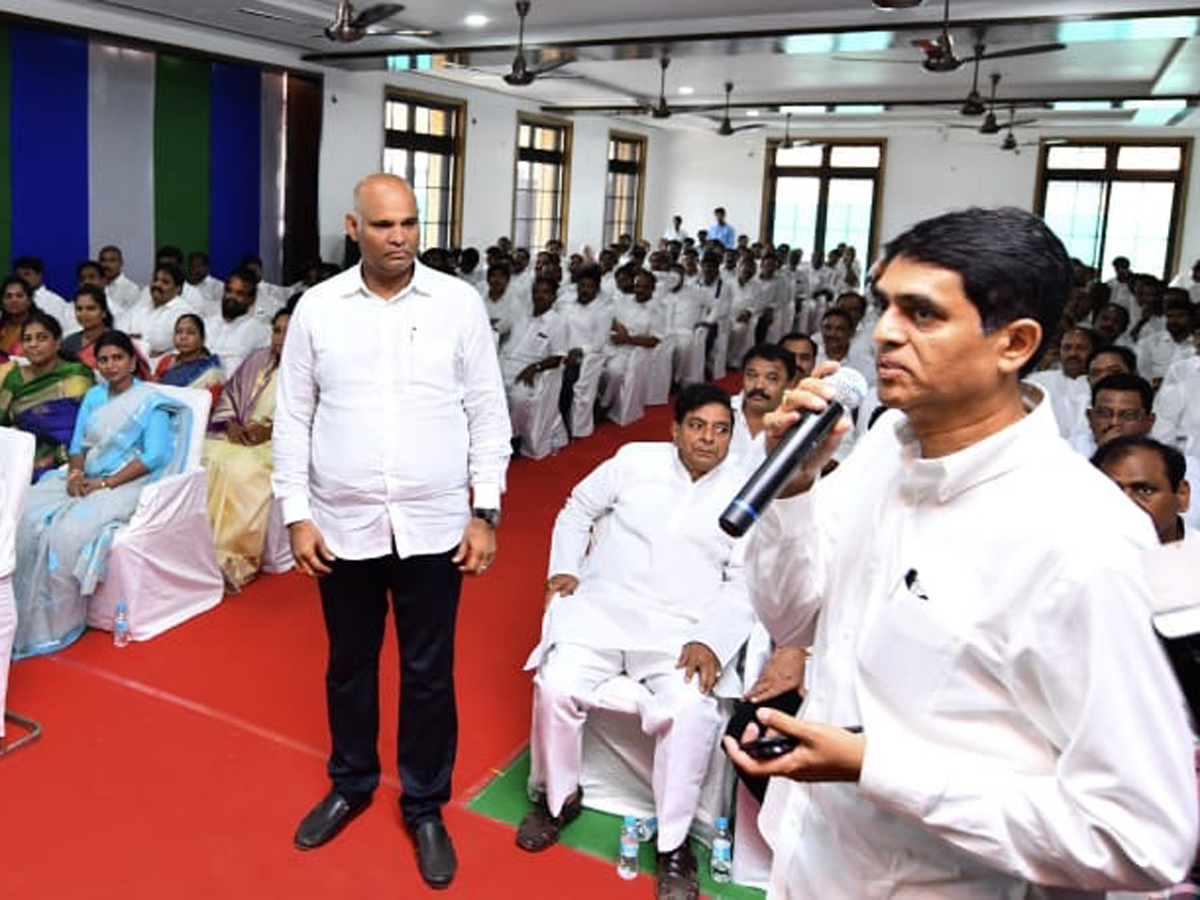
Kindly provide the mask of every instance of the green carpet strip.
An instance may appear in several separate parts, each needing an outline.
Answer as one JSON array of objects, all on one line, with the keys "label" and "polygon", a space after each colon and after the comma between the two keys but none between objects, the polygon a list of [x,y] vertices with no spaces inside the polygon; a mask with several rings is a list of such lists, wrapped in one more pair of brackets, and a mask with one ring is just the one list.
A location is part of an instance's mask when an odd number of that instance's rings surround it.
[{"label": "green carpet strip", "polygon": [[[467,804],[470,809],[492,819],[517,826],[530,807],[526,791],[530,768],[529,753],[526,749],[509,765],[484,786]],[[560,843],[573,849],[613,863],[615,880],[621,817],[588,809],[584,809],[580,816],[562,832]],[[700,890],[705,896],[733,900],[761,900],[765,895],[762,890],[734,884],[713,882],[709,874],[710,851],[702,843],[692,840],[700,872]],[[653,841],[640,845],[639,868],[642,873],[653,875],[656,870],[656,856]]]}]

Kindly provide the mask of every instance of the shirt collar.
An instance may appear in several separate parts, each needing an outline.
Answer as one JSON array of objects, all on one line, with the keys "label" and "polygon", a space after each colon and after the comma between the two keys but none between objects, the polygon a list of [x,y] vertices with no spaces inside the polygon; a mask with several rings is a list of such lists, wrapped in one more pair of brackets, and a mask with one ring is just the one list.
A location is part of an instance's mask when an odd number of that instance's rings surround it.
[{"label": "shirt collar", "polygon": [[925,459],[920,456],[920,444],[907,418],[903,418],[894,426],[902,447],[902,490],[911,500],[931,499],[944,503],[978,485],[1001,476],[1043,451],[1047,440],[1058,437],[1058,429],[1043,391],[1034,385],[1021,383],[1022,401],[1027,413],[1023,418],[974,444],[944,457]]},{"label": "shirt collar", "polygon": [[360,261],[354,268],[354,276],[349,282],[344,296],[348,297],[356,295],[381,299],[387,303],[405,299],[410,293],[425,296],[431,296],[433,292],[433,284],[432,271],[417,260],[414,260],[413,274],[407,286],[392,297],[381,298],[367,287],[362,276],[362,265]]}]

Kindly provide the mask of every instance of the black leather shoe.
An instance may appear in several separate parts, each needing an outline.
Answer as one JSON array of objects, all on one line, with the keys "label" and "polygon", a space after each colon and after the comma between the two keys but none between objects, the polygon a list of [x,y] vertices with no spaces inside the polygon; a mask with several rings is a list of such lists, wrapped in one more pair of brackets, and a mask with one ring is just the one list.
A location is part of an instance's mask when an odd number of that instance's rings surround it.
[{"label": "black leather shoe", "polygon": [[418,864],[422,877],[431,888],[440,889],[448,887],[454,877],[457,867],[457,859],[451,839],[441,819],[432,817],[417,824],[411,830],[417,848]]},{"label": "black leather shoe", "polygon": [[658,853],[657,858],[658,866],[656,890],[656,900],[695,900],[699,897],[697,863],[691,850],[689,840],[685,838],[681,845],[669,853]]},{"label": "black leather shoe", "polygon": [[349,822],[363,811],[370,803],[370,797],[355,801],[349,801],[335,790],[331,790],[302,820],[295,834],[295,844],[297,848],[304,850],[316,848],[333,839]]}]

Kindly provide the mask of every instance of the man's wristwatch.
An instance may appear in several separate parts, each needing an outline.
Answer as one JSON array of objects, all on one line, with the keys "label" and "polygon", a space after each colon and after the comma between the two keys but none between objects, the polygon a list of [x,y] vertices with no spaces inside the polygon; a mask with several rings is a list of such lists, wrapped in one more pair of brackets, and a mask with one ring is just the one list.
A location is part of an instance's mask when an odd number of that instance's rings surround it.
[{"label": "man's wristwatch", "polygon": [[472,508],[472,517],[486,521],[494,530],[500,524],[501,516],[500,508]]}]

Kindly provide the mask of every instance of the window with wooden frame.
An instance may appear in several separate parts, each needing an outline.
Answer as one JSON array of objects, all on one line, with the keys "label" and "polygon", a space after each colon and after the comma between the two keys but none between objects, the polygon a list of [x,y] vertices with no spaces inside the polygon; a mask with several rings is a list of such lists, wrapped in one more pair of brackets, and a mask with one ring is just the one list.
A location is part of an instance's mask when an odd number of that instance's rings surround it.
[{"label": "window with wooden frame", "polygon": [[1176,262],[1192,140],[1109,139],[1053,140],[1041,141],[1035,211],[1064,243],[1070,255],[1097,269],[1105,280],[1113,278],[1112,260],[1119,255],[1130,259],[1132,270],[1169,279]]},{"label": "window with wooden frame", "polygon": [[548,240],[555,239],[565,242],[567,221],[570,158],[572,133],[570,123],[519,113],[513,202],[512,235],[514,246],[528,248],[535,251],[543,248]]},{"label": "window with wooden frame", "polygon": [[385,102],[385,137],[383,171],[404,177],[413,188],[417,199],[421,224],[421,248],[457,246],[461,232],[463,137],[465,103],[452,99],[388,89]]},{"label": "window with wooden frame", "polygon": [[647,142],[646,137],[610,131],[609,135],[603,233],[605,243],[614,244],[622,234],[629,234],[636,240],[640,238],[642,217],[645,163]]},{"label": "window with wooden frame", "polygon": [[830,249],[840,243],[855,247],[861,260],[872,258],[877,244],[886,140],[817,141],[798,143],[786,148],[780,140],[768,141],[765,164],[763,219],[761,233],[772,244],[786,243],[809,254]]}]

